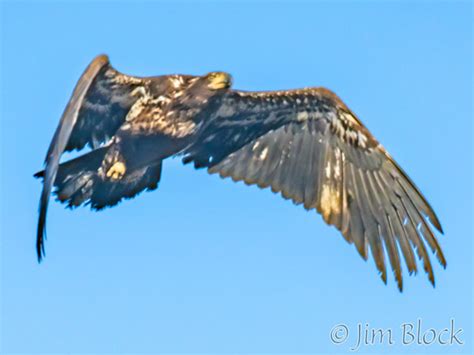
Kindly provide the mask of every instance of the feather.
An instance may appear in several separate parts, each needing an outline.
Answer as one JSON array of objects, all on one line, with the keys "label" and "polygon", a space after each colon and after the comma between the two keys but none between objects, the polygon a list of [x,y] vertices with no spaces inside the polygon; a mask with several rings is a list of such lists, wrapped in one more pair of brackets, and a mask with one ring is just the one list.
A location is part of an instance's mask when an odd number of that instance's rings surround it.
[{"label": "feather", "polygon": [[44,244],[46,224],[46,217],[48,205],[52,187],[56,178],[60,158],[67,145],[77,120],[78,116],[78,112],[83,99],[97,74],[108,62],[107,56],[99,56],[88,66],[75,88],[71,99],[66,107],[47,153],[45,161],[45,169],[43,183],[43,188],[41,193],[39,209],[39,216],[37,230],[37,241],[36,246],[38,261],[40,261],[44,255]]},{"label": "feather", "polygon": [[[441,264],[445,266],[445,260],[438,242],[421,214],[428,216],[433,225],[441,231],[439,220],[417,188],[364,126],[334,94],[321,89],[306,89],[279,93],[230,93],[226,99],[226,112],[235,112],[235,116],[212,116],[212,130],[200,132],[201,137],[218,133],[231,136],[237,132],[247,132],[248,138],[240,137],[240,146],[227,144],[222,148],[230,153],[221,161],[209,166],[209,173],[219,172],[222,177],[230,176],[235,180],[243,180],[248,184],[256,184],[263,188],[268,187],[297,204],[302,203],[306,209],[315,209],[322,215],[325,222],[338,228],[348,242],[353,242],[362,258],[367,259],[369,247],[382,278],[386,282],[385,250],[400,291],[403,287],[400,252],[406,263],[410,274],[417,271],[413,248],[418,253],[430,278],[434,282],[431,264],[423,240],[427,242],[438,258]],[[246,107],[246,111],[232,110],[233,107]],[[252,105],[245,104],[245,99],[252,97]],[[258,120],[250,119],[256,112],[260,115]],[[259,159],[264,148],[266,159]],[[300,107],[302,102],[308,102],[305,108]],[[199,152],[198,143],[192,150]],[[273,105],[264,104],[268,99]],[[287,110],[294,103],[294,109]],[[236,121],[243,123],[237,127]]]}]

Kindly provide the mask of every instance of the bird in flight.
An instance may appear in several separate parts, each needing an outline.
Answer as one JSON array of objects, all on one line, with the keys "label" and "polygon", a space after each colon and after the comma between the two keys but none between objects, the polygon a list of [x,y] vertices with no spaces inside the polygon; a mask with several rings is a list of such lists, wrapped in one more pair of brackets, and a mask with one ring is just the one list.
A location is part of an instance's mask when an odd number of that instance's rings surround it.
[{"label": "bird in flight", "polygon": [[[160,180],[163,159],[180,155],[185,163],[193,163],[196,168],[206,168],[208,172],[271,190],[307,209],[319,212],[327,224],[335,226],[349,243],[353,243],[363,259],[367,260],[370,251],[383,281],[387,282],[387,269],[392,268],[400,292],[403,288],[401,263],[404,258],[409,274],[417,272],[417,256],[433,286],[434,278],[429,249],[445,268],[446,261],[432,227],[443,233],[439,220],[430,205],[407,175],[348,107],[332,92],[324,88],[309,88],[281,91],[250,92],[231,89],[231,76],[223,72],[212,72],[204,76],[176,75],[137,77],[122,74],[112,67],[107,56],[101,55],[94,59],[80,78],[66,107],[48,150],[44,170],[34,175],[43,178],[37,234],[37,253],[39,261],[43,258],[47,207],[53,187],[58,200],[72,207],[87,205],[96,210],[115,205],[125,198],[132,198],[142,191],[156,189]],[[80,150],[88,146],[90,151],[74,159],[60,163],[60,157],[65,151]]]}]

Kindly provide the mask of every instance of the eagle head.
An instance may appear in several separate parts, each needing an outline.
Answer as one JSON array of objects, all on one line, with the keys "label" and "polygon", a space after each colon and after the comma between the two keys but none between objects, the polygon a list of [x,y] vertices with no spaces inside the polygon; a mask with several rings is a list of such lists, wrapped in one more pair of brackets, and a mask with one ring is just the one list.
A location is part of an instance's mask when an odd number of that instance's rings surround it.
[{"label": "eagle head", "polygon": [[228,88],[232,85],[232,78],[230,74],[223,72],[210,72],[204,77],[206,81],[207,87],[211,90],[227,89]]}]

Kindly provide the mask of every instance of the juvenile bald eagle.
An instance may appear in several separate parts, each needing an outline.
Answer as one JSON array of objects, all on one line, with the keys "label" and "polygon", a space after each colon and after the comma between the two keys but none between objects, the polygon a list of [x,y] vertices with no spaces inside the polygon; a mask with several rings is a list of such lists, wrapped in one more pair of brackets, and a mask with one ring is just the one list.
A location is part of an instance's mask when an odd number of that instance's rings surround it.
[{"label": "juvenile bald eagle", "polygon": [[[431,249],[444,267],[446,262],[437,240],[428,221],[442,234],[442,227],[433,210],[415,185],[349,108],[332,92],[323,88],[308,88],[288,91],[248,92],[231,89],[231,75],[221,72],[213,72],[204,76],[174,75],[139,78],[118,73],[109,63],[107,56],[103,55],[94,59],[81,77],[65,110],[47,153],[45,170],[34,175],[43,179],[37,235],[37,253],[40,261],[44,253],[44,239],[47,206],[53,185],[59,200],[71,207],[87,204],[96,210],[115,205],[122,199],[133,197],[142,191],[155,189],[160,181],[163,159],[177,155],[182,156],[184,163],[193,162],[196,168],[207,168],[209,173],[214,173],[263,188],[267,187],[309,210],[314,209],[321,214],[325,222],[336,227],[348,242],[354,243],[361,256],[366,260],[370,250],[384,283],[387,277],[385,251],[398,284],[402,291],[401,252],[410,274],[417,271],[415,252],[423,263],[423,267],[434,286],[434,276],[427,248]],[[64,151],[79,150],[88,146],[93,149],[88,153],[61,164],[59,160]]]}]

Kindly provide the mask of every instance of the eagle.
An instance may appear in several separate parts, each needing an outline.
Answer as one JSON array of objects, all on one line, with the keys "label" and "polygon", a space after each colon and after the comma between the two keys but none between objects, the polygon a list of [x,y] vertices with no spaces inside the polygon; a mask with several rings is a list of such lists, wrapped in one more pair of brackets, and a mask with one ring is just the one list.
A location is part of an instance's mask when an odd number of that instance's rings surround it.
[{"label": "eagle", "polygon": [[[180,156],[185,164],[192,162],[195,168],[206,168],[209,173],[271,190],[307,210],[317,210],[328,225],[336,226],[348,243],[353,243],[361,257],[367,261],[370,251],[382,280],[387,283],[387,270],[391,266],[399,291],[403,289],[401,264],[403,258],[410,275],[417,272],[417,257],[433,286],[435,282],[429,249],[443,266],[447,264],[434,230],[443,233],[439,219],[419,189],[352,111],[329,89],[318,87],[280,91],[251,92],[232,89],[232,76],[224,72],[212,72],[202,76],[184,75],[170,75],[143,77],[125,75],[112,67],[106,55],[100,55],[91,62],[79,80],[67,105],[47,151],[44,170],[34,175],[44,180],[40,199],[36,249],[39,262],[43,259],[47,208],[53,188],[59,201],[70,207],[88,205],[94,210],[101,210],[133,197],[143,191],[156,189],[161,178],[163,159]],[[63,152],[85,149],[87,153],[60,164]]]}]

